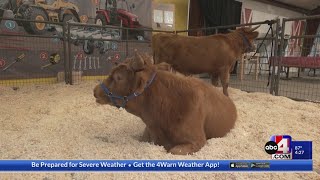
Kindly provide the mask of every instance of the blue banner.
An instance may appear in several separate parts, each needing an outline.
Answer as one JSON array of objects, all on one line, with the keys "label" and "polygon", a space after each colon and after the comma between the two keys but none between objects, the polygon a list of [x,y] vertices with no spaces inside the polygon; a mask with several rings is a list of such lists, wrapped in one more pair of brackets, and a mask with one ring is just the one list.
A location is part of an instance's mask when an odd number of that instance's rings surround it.
[{"label": "blue banner", "polygon": [[292,141],[292,159],[312,159],[312,141]]},{"label": "blue banner", "polygon": [[30,172],[39,171],[43,172],[48,171],[60,171],[64,172],[77,171],[91,171],[114,172],[129,171],[133,172],[152,171],[164,172],[181,171],[198,171],[202,172],[209,171],[236,171],[240,172],[247,171],[313,171],[313,164],[312,160],[0,160],[0,172]]}]

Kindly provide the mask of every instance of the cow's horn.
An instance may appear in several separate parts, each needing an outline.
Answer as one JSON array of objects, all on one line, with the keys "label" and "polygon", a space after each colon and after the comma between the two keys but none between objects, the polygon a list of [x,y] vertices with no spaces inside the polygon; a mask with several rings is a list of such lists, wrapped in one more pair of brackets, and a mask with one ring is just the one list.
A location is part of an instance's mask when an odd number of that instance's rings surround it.
[{"label": "cow's horn", "polygon": [[143,69],[144,64],[144,60],[140,54],[139,55],[138,50],[137,52],[135,48],[135,56],[131,64],[131,68],[135,71],[139,71],[139,70]]},{"label": "cow's horn", "polygon": [[135,58],[141,58],[141,56],[139,52],[138,52],[136,48],[134,51],[134,54]]},{"label": "cow's horn", "polygon": [[251,29],[250,28],[250,32],[252,32],[259,28],[261,25],[259,25],[255,27]]},{"label": "cow's horn", "polygon": [[141,58],[141,56],[137,49],[134,49],[134,55],[135,59],[140,58]]}]

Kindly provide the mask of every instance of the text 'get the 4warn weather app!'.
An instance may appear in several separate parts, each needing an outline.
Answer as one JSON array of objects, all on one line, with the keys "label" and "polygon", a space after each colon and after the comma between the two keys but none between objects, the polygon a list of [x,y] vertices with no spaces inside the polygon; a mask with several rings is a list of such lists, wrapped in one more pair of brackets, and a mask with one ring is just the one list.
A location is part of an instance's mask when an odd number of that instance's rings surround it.
[{"label": "text 'get the 4warn weather app!'", "polygon": [[271,155],[271,159],[283,160],[298,159],[312,159],[312,141],[292,141],[292,137],[289,135],[272,135],[270,139],[265,145],[265,151],[269,154]]}]

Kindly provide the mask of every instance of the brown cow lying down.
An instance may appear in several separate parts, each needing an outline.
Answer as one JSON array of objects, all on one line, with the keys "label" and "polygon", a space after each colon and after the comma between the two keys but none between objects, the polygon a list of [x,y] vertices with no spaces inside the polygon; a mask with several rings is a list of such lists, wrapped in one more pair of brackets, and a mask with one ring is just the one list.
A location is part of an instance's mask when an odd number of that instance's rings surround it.
[{"label": "brown cow lying down", "polygon": [[240,28],[229,33],[198,37],[190,36],[182,36],[174,34],[162,33],[153,35],[152,40],[153,58],[155,64],[165,62],[172,65],[175,70],[186,75],[194,74],[209,73],[211,76],[212,84],[217,86],[219,77],[223,88],[223,93],[228,96],[227,88],[229,83],[230,73],[237,59],[240,59],[243,53],[254,50],[253,41],[257,37],[259,33],[255,31],[259,26],[252,29],[248,28]]},{"label": "brown cow lying down", "polygon": [[124,108],[130,113],[141,118],[146,125],[145,131],[143,135],[144,141],[153,142],[158,145],[164,146],[167,151],[173,154],[187,155],[198,151],[206,144],[206,140],[212,138],[225,136],[234,126],[237,116],[236,107],[230,98],[224,95],[214,87],[196,78],[182,76],[178,76],[152,64],[148,59],[144,59],[137,51],[135,57],[129,59],[113,68],[111,73],[108,78],[94,88],[94,96],[98,104],[107,104]]}]

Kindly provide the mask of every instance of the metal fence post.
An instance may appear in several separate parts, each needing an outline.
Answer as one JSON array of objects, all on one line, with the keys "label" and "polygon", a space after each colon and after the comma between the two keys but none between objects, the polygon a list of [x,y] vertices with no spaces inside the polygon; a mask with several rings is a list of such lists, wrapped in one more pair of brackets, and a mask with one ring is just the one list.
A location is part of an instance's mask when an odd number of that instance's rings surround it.
[{"label": "metal fence post", "polygon": [[[276,30],[275,37],[273,37],[275,41],[273,42],[275,42],[274,47],[274,56],[277,61],[279,60],[278,45],[279,41],[278,36],[279,38],[279,31],[280,21],[279,17],[276,21]],[[276,66],[273,59],[271,62],[272,72],[271,77],[270,94],[273,94],[275,91],[277,81],[275,81],[275,68]],[[279,65],[278,67],[278,72],[279,70]],[[272,23],[271,27],[273,25]]]},{"label": "metal fence post", "polygon": [[279,91],[280,75],[282,67],[280,61],[281,61],[284,54],[283,55],[284,47],[284,38],[285,30],[286,18],[283,18],[282,22],[281,31],[281,37],[280,46],[279,57],[277,59],[277,66],[278,68],[276,81],[275,86],[275,95],[277,96],[279,95]]},{"label": "metal fence post", "polygon": [[68,58],[69,62],[68,65],[69,65],[68,69],[69,73],[68,71],[69,83],[71,85],[73,85],[72,72],[72,61],[71,46],[71,26],[69,22],[67,22],[67,30],[68,34],[67,32],[68,38],[67,36],[68,42]]},{"label": "metal fence post", "polygon": [[129,52],[128,47],[129,33],[129,31],[128,33],[129,29],[126,29],[126,57],[128,57],[128,50]]},{"label": "metal fence post", "polygon": [[63,43],[64,59],[64,71],[65,83],[68,84],[69,84],[68,71],[68,63],[69,59],[67,50],[68,46],[68,42],[67,35],[66,30],[67,32],[67,27],[66,23],[64,23],[62,24],[63,34]]}]

